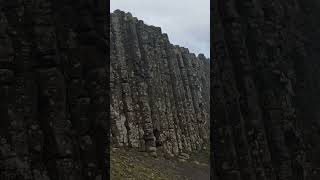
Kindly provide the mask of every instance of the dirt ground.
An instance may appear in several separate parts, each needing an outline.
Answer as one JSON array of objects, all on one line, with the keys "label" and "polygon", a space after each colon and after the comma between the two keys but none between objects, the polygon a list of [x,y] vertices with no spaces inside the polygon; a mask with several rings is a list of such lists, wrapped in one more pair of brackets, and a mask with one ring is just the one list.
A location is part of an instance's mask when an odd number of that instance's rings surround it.
[{"label": "dirt ground", "polygon": [[111,174],[111,180],[209,180],[210,178],[209,157],[207,153],[202,153],[194,155],[191,155],[189,160],[182,162],[175,158],[168,159],[159,154],[158,157],[153,157],[148,154],[132,149],[128,149],[126,150],[122,149],[112,148],[111,155],[111,168],[110,166]]}]

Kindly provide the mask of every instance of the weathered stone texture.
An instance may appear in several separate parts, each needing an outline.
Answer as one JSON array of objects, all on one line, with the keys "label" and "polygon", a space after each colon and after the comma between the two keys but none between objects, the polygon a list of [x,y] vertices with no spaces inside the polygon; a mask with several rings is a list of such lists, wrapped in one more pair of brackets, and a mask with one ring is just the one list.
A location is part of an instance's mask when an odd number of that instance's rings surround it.
[{"label": "weathered stone texture", "polygon": [[198,57],[188,51],[188,49],[172,45],[169,41],[167,35],[162,33],[160,28],[144,24],[144,22],[132,16],[131,14],[116,10],[111,16],[111,28],[110,32],[111,44],[111,70],[110,74],[111,98],[111,136],[112,144],[119,146],[126,146],[139,148],[143,151],[154,152],[159,149],[172,156],[185,152],[191,152],[201,149],[209,143],[209,109],[209,60],[202,55]]},{"label": "weathered stone texture", "polygon": [[0,180],[71,180],[106,179],[107,168],[105,166],[106,152],[101,152],[107,148],[108,133],[107,120],[108,122],[107,69],[108,65],[107,48],[107,1],[67,1],[36,0],[32,1],[22,0],[0,1],[0,118]]},{"label": "weathered stone texture", "polygon": [[319,3],[312,0],[303,1],[295,0],[215,0],[213,6],[213,33],[212,40],[214,57],[211,66],[211,76],[212,142],[212,159],[214,166],[212,166],[213,178],[220,180],[313,180],[320,179],[319,172],[319,103],[319,91],[318,87],[319,68],[318,53],[315,49],[319,42],[319,24],[316,18],[319,13]]}]

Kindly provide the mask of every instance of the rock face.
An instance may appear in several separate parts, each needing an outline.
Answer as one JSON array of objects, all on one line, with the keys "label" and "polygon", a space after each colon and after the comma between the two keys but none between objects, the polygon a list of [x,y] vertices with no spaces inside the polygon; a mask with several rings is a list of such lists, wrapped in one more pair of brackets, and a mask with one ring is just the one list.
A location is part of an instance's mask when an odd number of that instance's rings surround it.
[{"label": "rock face", "polygon": [[320,7],[319,2],[312,0],[245,0],[241,1],[231,0],[215,0],[213,6],[213,28],[212,45],[214,58],[211,64],[211,78],[212,142],[212,171],[214,180],[320,180],[320,150],[319,87],[319,42],[320,28],[318,20]]},{"label": "rock face", "polygon": [[125,13],[117,9],[115,12],[111,14],[110,47],[111,62],[110,66],[111,108],[111,144],[118,146],[125,146],[139,148],[143,151],[153,152],[160,148],[169,155],[177,155],[184,152],[189,152],[201,149],[204,145],[208,144],[209,130],[209,60],[202,55],[196,56],[188,51],[188,49],[170,44],[167,35],[162,33],[160,27],[148,26],[142,21],[134,17],[129,13]]},{"label": "rock face", "polygon": [[108,119],[107,72],[108,67],[106,21],[107,17],[107,1],[73,1],[67,0],[63,1],[41,0],[26,1],[19,0],[1,1],[0,0],[0,180],[75,180],[106,179],[105,154],[108,130],[107,123]]}]

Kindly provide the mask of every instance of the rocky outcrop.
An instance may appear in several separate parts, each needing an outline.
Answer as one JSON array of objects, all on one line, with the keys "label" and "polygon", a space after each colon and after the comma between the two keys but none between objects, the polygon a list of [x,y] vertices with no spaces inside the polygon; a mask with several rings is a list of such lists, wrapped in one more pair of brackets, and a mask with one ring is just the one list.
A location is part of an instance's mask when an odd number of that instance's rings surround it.
[{"label": "rocky outcrop", "polygon": [[107,18],[107,1],[66,1],[36,0],[32,1],[12,0],[0,2],[0,122],[0,180],[7,180],[73,180],[106,179],[106,170],[105,163],[107,159],[105,150],[107,146],[108,120],[107,71],[108,67],[106,22]]},{"label": "rocky outcrop", "polygon": [[197,56],[184,48],[170,44],[169,40],[167,35],[162,33],[160,28],[144,24],[144,22],[132,16],[131,14],[117,10],[111,14],[110,47],[111,62],[110,66],[111,108],[111,143],[116,146],[123,146],[139,148],[143,151],[154,152],[158,149],[160,149],[172,156],[187,152],[199,150],[209,143],[209,60],[202,55]]},{"label": "rocky outcrop", "polygon": [[315,180],[320,179],[319,152],[319,91],[318,87],[319,67],[317,46],[319,37],[319,24],[316,19],[319,9],[319,3],[312,0],[303,1],[295,0],[246,0],[242,1],[228,0],[215,0],[213,6],[213,34],[212,39],[214,59],[211,64],[211,73],[212,145],[212,166],[213,178],[219,180]]}]

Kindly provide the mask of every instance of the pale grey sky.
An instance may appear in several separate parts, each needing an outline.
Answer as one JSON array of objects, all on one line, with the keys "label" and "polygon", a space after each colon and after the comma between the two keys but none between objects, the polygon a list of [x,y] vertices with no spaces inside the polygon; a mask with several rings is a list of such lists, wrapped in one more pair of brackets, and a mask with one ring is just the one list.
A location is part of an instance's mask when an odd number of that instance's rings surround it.
[{"label": "pale grey sky", "polygon": [[197,54],[202,53],[207,57],[210,57],[210,0],[111,0],[111,12],[117,9],[127,12],[129,12],[134,16],[143,21],[147,24],[161,27],[163,33],[167,33],[171,43],[188,48],[190,52]]}]

